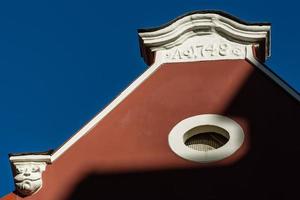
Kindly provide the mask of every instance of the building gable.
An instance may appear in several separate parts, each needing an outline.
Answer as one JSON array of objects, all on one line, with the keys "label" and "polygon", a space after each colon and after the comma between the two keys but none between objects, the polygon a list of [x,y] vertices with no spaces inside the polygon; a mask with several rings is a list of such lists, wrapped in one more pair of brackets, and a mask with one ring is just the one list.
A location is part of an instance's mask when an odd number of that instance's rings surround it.
[{"label": "building gable", "polygon": [[[35,189],[30,188],[23,193],[17,193],[25,196],[29,195],[28,199],[64,199],[80,181],[84,175],[91,173],[122,173],[132,171],[197,168],[210,166],[187,161],[175,155],[168,146],[168,135],[172,128],[181,120],[199,114],[213,113],[229,116],[240,124],[244,131],[246,139],[244,145],[230,157],[212,164],[216,166],[229,165],[241,159],[247,154],[254,155],[262,151],[262,144],[258,144],[254,150],[249,150],[250,144],[250,138],[254,137],[251,129],[265,131],[271,130],[277,134],[285,130],[293,131],[295,127],[294,123],[287,128],[287,121],[277,124],[273,128],[269,128],[270,123],[288,119],[292,122],[299,117],[299,94],[291,88],[262,64],[270,54],[270,24],[247,24],[220,12],[207,11],[190,13],[159,29],[140,30],[141,51],[146,63],[153,63],[145,72],[126,89],[110,104],[62,146],[52,153],[44,154],[33,154],[11,155],[10,160],[14,167],[23,164],[26,168],[36,164],[39,169],[39,182]],[[247,157],[245,166],[253,161]],[[279,140],[273,140],[275,145],[279,145]],[[295,110],[293,116],[288,112]],[[15,176],[19,173],[15,168]]]}]

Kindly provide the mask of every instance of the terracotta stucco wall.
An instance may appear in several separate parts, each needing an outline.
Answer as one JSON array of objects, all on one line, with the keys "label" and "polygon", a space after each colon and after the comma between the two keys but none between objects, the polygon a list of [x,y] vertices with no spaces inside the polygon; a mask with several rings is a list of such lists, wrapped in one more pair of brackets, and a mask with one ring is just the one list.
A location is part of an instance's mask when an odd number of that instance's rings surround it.
[{"label": "terracotta stucco wall", "polygon": [[[121,196],[118,187],[130,187],[130,183],[139,188],[137,182],[148,185],[144,181],[148,180],[155,185],[160,183],[164,186],[175,182],[173,193],[180,197],[180,186],[187,185],[186,180],[191,184],[200,184],[207,193],[205,197],[219,194],[211,188],[217,188],[227,195],[225,188],[239,187],[239,192],[230,197],[238,199],[239,195],[249,189],[261,194],[263,185],[267,185],[266,195],[271,195],[271,188],[275,189],[272,195],[287,195],[286,190],[276,191],[280,184],[275,184],[272,180],[275,173],[280,183],[296,169],[295,157],[300,151],[296,141],[300,138],[296,132],[300,116],[300,108],[298,103],[265,75],[245,60],[217,61],[169,64],[165,64],[148,79],[116,108],[103,119],[93,130],[74,145],[44,172],[43,177],[44,184],[42,189],[36,194],[25,199],[60,200],[78,199],[90,192],[92,196],[99,195],[96,199],[103,197],[108,198],[106,191],[110,188],[116,187],[115,193],[110,190],[111,197]],[[242,127],[246,135],[246,139],[242,148],[229,158],[212,164],[199,164],[184,160],[173,153],[169,148],[167,139],[170,131],[178,122],[185,118],[206,113],[212,113],[225,115],[237,121]],[[133,179],[134,183],[129,180],[120,186],[117,184],[122,180],[128,180],[124,175],[129,174],[151,174],[155,177],[155,172],[168,175],[157,176],[159,180],[153,180],[149,177]],[[93,177],[87,186],[83,186],[88,177]],[[8,199],[17,199],[16,195],[11,195]],[[201,179],[211,183],[203,185]],[[285,175],[281,174],[282,170],[286,171]],[[181,173],[183,177],[176,179]],[[142,198],[147,200],[147,195]]]}]

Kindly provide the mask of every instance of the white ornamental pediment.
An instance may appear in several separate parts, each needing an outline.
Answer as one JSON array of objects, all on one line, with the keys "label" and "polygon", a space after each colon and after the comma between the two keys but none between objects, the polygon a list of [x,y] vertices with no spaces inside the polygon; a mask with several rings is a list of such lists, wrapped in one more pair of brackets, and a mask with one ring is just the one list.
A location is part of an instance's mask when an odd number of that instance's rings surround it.
[{"label": "white ornamental pediment", "polygon": [[269,23],[250,23],[244,22],[226,13],[218,11],[196,11],[182,16],[158,28],[143,29],[139,29],[140,45],[142,55],[147,64],[153,63],[155,59],[161,59],[168,62],[175,62],[199,60],[239,59],[245,57],[245,47],[250,46],[254,48],[259,59],[263,62],[270,56],[270,29],[271,27]]}]

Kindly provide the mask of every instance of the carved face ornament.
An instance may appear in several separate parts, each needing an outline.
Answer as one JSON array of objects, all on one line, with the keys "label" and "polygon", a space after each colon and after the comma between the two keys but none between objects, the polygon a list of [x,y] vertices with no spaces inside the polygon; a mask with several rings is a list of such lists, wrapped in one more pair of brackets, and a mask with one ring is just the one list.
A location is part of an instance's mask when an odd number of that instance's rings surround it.
[{"label": "carved face ornament", "polygon": [[43,163],[25,163],[19,162],[21,163],[15,163],[14,167],[15,177],[14,175],[15,184],[17,191],[23,195],[28,195],[32,194],[38,190],[41,187],[42,183],[42,171],[43,173],[45,167]]}]

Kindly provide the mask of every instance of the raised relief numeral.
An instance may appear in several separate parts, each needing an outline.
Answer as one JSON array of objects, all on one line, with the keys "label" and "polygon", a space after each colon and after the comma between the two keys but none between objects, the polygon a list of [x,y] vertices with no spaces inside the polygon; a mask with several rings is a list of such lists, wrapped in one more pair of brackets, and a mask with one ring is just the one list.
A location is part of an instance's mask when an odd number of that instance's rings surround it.
[{"label": "raised relief numeral", "polygon": [[201,54],[208,56],[215,56],[219,53],[218,52],[219,49],[216,44],[210,44],[212,45],[208,45],[203,48],[203,53]]},{"label": "raised relief numeral", "polygon": [[222,44],[220,44],[219,49],[219,54],[222,56],[226,56],[228,53],[228,51],[230,47],[228,44],[224,43]]}]

